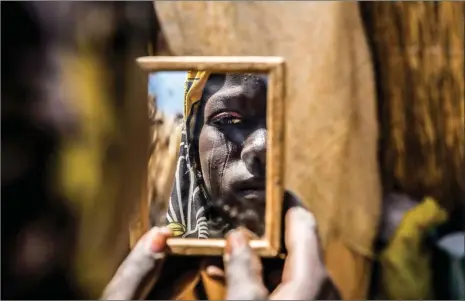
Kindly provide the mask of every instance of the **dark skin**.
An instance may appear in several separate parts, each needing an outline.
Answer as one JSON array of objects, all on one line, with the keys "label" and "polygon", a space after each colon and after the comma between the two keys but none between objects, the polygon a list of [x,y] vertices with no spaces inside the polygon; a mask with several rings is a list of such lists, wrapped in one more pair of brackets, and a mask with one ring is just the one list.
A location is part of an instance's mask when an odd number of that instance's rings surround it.
[{"label": "dark skin", "polygon": [[[267,282],[270,274],[267,270],[266,265],[249,246],[249,232],[241,230],[232,230],[226,237],[227,243],[223,257],[224,267],[217,267],[215,273],[212,266],[207,268],[207,273],[226,283],[226,300],[307,300],[324,299],[331,300],[340,299],[338,292],[329,277],[323,262],[317,231],[315,218],[309,211],[300,206],[296,198],[291,193],[286,193],[284,201],[286,207],[284,234],[284,244],[287,251],[287,255],[282,272],[276,279],[271,294]],[[122,264],[105,290],[102,299],[113,300],[125,300],[144,299],[147,295],[147,288],[154,284],[152,292],[148,299],[171,299],[175,297],[185,288],[185,284],[191,281],[198,272],[198,263],[202,261],[195,257],[165,257],[168,250],[166,240],[170,235],[169,230],[155,227],[143,236]]]},{"label": "dark skin", "polygon": [[227,74],[223,85],[210,93],[204,106],[203,117],[204,125],[200,131],[198,141],[199,159],[206,189],[210,198],[210,205],[215,212],[235,227],[242,225],[260,237],[264,234],[265,187],[266,145],[267,130],[266,125],[266,82],[263,76],[248,74]]}]

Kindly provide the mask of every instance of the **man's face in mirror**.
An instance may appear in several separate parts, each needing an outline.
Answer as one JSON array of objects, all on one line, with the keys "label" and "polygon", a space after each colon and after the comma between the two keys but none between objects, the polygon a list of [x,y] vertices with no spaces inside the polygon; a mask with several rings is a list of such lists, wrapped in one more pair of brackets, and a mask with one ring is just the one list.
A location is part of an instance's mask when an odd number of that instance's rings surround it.
[{"label": "man's face in mirror", "polygon": [[263,76],[247,74],[226,74],[224,84],[208,95],[204,108],[204,123],[199,136],[199,159],[206,188],[210,196],[212,207],[223,214],[236,226],[244,226],[258,235],[262,235],[264,230],[265,188],[266,146],[267,135],[266,122],[267,93],[266,80]]}]

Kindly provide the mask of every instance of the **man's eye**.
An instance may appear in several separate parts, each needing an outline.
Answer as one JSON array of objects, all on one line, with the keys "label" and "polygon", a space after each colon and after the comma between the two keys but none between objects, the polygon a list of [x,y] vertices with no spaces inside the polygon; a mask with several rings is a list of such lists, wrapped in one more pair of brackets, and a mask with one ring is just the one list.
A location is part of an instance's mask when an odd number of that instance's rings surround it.
[{"label": "man's eye", "polygon": [[243,120],[239,114],[235,113],[234,114],[228,113],[221,113],[219,114],[213,118],[211,122],[215,125],[222,126],[232,125],[236,125],[240,124],[244,121]]},{"label": "man's eye", "polygon": [[235,117],[225,117],[221,118],[215,118],[213,121],[214,124],[223,126],[228,125],[240,124],[243,121],[239,118]]}]

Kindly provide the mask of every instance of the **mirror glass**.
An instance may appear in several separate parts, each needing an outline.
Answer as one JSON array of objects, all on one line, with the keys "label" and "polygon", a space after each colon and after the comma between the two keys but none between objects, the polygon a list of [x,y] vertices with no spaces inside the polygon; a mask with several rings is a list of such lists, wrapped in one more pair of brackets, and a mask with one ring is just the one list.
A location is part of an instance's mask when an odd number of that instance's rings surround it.
[{"label": "mirror glass", "polygon": [[152,125],[152,153],[149,165],[149,189],[151,194],[150,217],[152,225],[169,225],[177,238],[223,238],[229,230],[239,227],[244,227],[257,237],[262,237],[265,231],[267,130],[266,125],[267,97],[267,75],[255,73],[217,73],[205,71],[163,71],[149,74],[149,101]]}]

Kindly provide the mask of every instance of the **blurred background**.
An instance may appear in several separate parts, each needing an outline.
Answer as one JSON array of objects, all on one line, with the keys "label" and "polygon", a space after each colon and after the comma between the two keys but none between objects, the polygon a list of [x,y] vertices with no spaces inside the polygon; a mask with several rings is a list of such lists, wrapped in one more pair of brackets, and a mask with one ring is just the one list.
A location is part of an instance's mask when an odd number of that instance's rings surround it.
[{"label": "blurred background", "polygon": [[[430,262],[418,260],[441,252],[418,243],[417,237],[430,237],[411,222],[415,247],[398,247],[395,228],[415,212],[420,221],[437,215],[430,208],[447,212],[447,222],[437,232],[438,238],[463,230],[465,206],[464,20],[465,4],[460,2],[268,2],[264,1],[234,2],[167,1],[145,2],[106,1],[102,2],[1,2],[2,210],[2,299],[92,299],[98,297],[135,240],[152,224],[162,223],[171,185],[180,138],[179,117],[167,117],[180,112],[173,99],[182,98],[182,74],[146,76],[134,62],[137,57],[151,55],[282,55],[287,63],[286,90],[285,186],[296,193],[316,215],[329,271],[345,299],[361,299],[379,295],[389,299],[407,299],[460,298],[460,289],[441,289],[441,279],[463,288],[447,270],[434,274]],[[380,272],[377,266],[383,266],[378,254],[398,264],[390,273]],[[150,222],[136,217],[147,205],[152,213]],[[463,267],[463,257],[447,261]]]},{"label": "blurred background", "polygon": [[153,113],[151,131],[151,141],[149,165],[149,186],[148,207],[150,218],[150,226],[161,225],[165,224],[165,215],[167,211],[168,201],[170,197],[179,150],[179,145],[181,141],[181,129],[184,110],[184,83],[187,76],[187,72],[158,72],[149,74],[149,83],[148,87],[149,99],[149,106],[153,108]]},{"label": "blurred background", "polygon": [[156,101],[158,110],[162,111],[168,115],[182,115],[184,107],[183,105],[184,97],[184,84],[187,76],[187,72],[178,72],[163,72],[153,73],[149,75],[149,95],[153,96],[158,100]]}]

